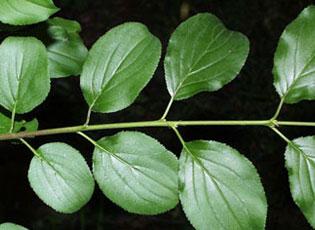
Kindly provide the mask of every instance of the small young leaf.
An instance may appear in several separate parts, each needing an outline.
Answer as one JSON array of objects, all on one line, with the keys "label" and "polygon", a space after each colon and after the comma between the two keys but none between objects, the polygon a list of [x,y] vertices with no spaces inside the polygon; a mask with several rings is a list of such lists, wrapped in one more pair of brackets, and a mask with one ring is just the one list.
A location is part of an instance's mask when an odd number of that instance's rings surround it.
[{"label": "small young leaf", "polygon": [[178,162],[175,156],[154,139],[144,134],[136,132],[122,132],[110,137],[104,138],[98,141],[93,156],[93,170],[95,178],[101,189],[106,196],[115,203],[127,211],[138,214],[151,215],[162,213],[174,208],[178,202],[178,181],[177,176]]},{"label": "small young leaf", "polygon": [[48,46],[49,73],[52,78],[56,78],[65,77],[73,75],[80,75],[82,70],[83,63],[84,63],[88,54],[88,51],[79,35],[81,28],[80,24],[78,22],[57,17],[53,18],[48,21],[49,26],[48,30],[50,35],[54,42]]},{"label": "small young leaf", "polygon": [[89,201],[94,190],[94,180],[87,164],[84,159],[78,151],[67,144],[61,143],[50,143],[42,146],[36,151],[40,157],[34,156],[31,162],[28,174],[30,184],[34,191],[43,202],[57,211],[64,213],[72,213],[77,211]]},{"label": "small young leaf", "polygon": [[112,29],[99,39],[93,46],[84,65],[81,80],[81,86],[84,96],[92,111],[99,112],[114,112],[128,107],[136,98],[140,92],[151,79],[159,61],[161,52],[161,45],[158,39],[150,33],[146,27],[139,23],[126,23]]},{"label": "small young leaf", "polygon": [[11,125],[11,119],[0,113],[0,134],[8,133],[10,131]]},{"label": "small young leaf", "polygon": [[188,218],[196,229],[209,229],[209,225],[213,229],[264,229],[266,217],[267,209],[265,194],[258,175],[253,165],[244,157],[235,150],[224,144],[212,141],[194,141],[186,144],[180,158],[180,170],[179,174],[180,180],[180,199],[185,213]]},{"label": "small young leaf", "polygon": [[65,41],[66,41],[73,36],[70,35],[74,34],[77,34],[81,32],[81,27],[79,23],[77,21],[71,20],[66,19],[58,17],[54,17],[54,18],[48,20],[48,26],[49,24],[48,32],[51,37],[56,40]]},{"label": "small young leaf", "polygon": [[22,128],[24,132],[25,131],[29,131],[27,132],[37,131],[38,129],[39,124],[37,119],[36,118],[31,121],[27,122],[25,121],[19,122],[17,122],[21,124],[21,128],[17,130],[14,131],[17,132],[21,130]]},{"label": "small young leaf", "polygon": [[291,193],[295,202],[299,207],[313,228],[315,228],[315,166],[315,136],[304,137],[298,138],[289,143],[286,150],[285,154],[286,166],[288,171]]},{"label": "small young leaf", "polygon": [[[13,132],[18,132],[23,129],[25,131],[36,131],[38,128],[38,121],[37,119],[33,119],[33,120],[28,122],[24,121],[20,121],[20,122],[15,121],[14,126]],[[0,113],[0,134],[9,133],[11,126],[11,119]]]},{"label": "small young leaf", "polygon": [[59,10],[54,4],[52,0],[0,0],[0,21],[7,24],[16,25],[27,25],[36,23],[47,20],[49,16],[55,13]]},{"label": "small young leaf", "polygon": [[28,230],[28,229],[22,226],[12,223],[2,223],[4,224],[0,224],[0,230]]},{"label": "small young leaf", "polygon": [[49,69],[49,73],[51,78],[56,78],[65,77],[73,75],[75,76],[81,74],[83,64],[86,59],[88,53],[88,49],[85,46],[82,41],[68,41],[64,42],[60,41],[56,41],[56,42],[52,44],[48,47]]},{"label": "small young leaf", "polygon": [[296,103],[302,100],[315,100],[315,45],[314,41],[315,33],[315,6],[310,6],[302,11],[302,13],[290,24],[286,28],[280,38],[278,46],[275,54],[273,71],[274,75],[274,85],[279,95],[283,98],[285,103]]},{"label": "small young leaf", "polygon": [[208,13],[202,13],[190,18],[179,26],[175,31],[170,39],[164,64],[165,68],[167,88],[170,94],[175,100],[181,100],[192,96],[203,91],[216,91],[235,78],[244,64],[249,51],[249,43],[247,38],[243,34],[228,30],[217,17]]},{"label": "small young leaf", "polygon": [[10,111],[14,111],[17,113],[25,113],[30,111],[43,102],[43,101],[48,95],[50,88],[50,80],[48,74],[47,54],[45,46],[40,41],[35,38],[29,37],[7,37],[2,43],[0,47],[0,104]]}]

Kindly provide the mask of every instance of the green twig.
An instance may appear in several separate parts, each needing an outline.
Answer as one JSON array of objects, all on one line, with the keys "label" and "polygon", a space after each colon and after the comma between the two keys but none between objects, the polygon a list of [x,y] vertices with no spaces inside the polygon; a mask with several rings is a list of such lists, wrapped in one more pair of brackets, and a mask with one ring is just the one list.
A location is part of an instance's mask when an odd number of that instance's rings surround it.
[{"label": "green twig", "polygon": [[25,131],[17,133],[12,133],[0,134],[0,140],[8,140],[24,138],[30,138],[38,136],[42,136],[62,134],[69,133],[74,133],[86,131],[91,131],[113,129],[127,129],[132,128],[155,127],[168,127],[191,126],[262,126],[273,127],[275,123],[279,126],[304,126],[315,127],[315,122],[284,121],[268,120],[240,120],[242,121],[234,120],[223,120],[213,121],[209,120],[191,121],[176,121],[159,120],[155,121],[128,122],[118,123],[103,124],[93,125],[83,125],[66,127],[60,128],[46,129],[35,131]]}]

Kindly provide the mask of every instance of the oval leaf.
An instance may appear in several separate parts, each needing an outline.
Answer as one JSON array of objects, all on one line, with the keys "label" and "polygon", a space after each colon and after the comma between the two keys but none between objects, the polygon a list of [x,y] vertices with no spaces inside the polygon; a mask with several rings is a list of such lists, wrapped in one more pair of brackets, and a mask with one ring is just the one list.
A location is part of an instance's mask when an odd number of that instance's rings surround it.
[{"label": "oval leaf", "polygon": [[315,7],[311,6],[303,10],[296,20],[287,26],[281,37],[275,54],[273,71],[274,75],[274,84],[278,93],[286,103],[296,103],[302,100],[315,100],[315,45],[314,41],[315,33]]},{"label": "oval leaf", "polygon": [[49,16],[55,13],[59,10],[54,4],[52,0],[0,0],[0,21],[7,24],[16,25],[27,25],[36,23],[47,20]]},{"label": "oval leaf", "polygon": [[82,68],[88,54],[88,51],[79,35],[80,30],[81,32],[81,27],[79,23],[75,21],[56,17],[48,21],[49,25],[48,29],[50,36],[54,41],[53,43],[48,46],[49,73],[52,78],[57,78],[64,77],[81,74]]},{"label": "oval leaf", "polygon": [[166,76],[167,87],[170,94],[175,100],[181,100],[192,96],[203,91],[216,91],[235,78],[244,64],[249,51],[249,43],[247,38],[240,33],[227,30],[220,20],[212,14],[204,13],[192,17],[180,25],[173,34],[170,39],[164,64]]},{"label": "oval leaf", "polygon": [[2,223],[4,224],[0,224],[0,230],[28,230],[28,229],[22,226],[16,224],[10,223]]},{"label": "oval leaf", "polygon": [[106,196],[115,203],[124,209],[132,213],[153,215],[165,212],[175,207],[178,202],[178,183],[177,178],[178,162],[175,156],[154,139],[144,134],[136,132],[122,132],[111,137],[104,138],[98,141],[93,156],[93,170],[95,178],[101,189]]},{"label": "oval leaf", "polygon": [[139,23],[126,23],[112,29],[99,39],[93,46],[84,65],[81,80],[81,86],[84,96],[92,111],[99,112],[114,112],[125,108],[132,104],[140,92],[150,80],[158,64],[161,52],[161,45],[158,39],[151,34],[145,26]]},{"label": "oval leaf", "polygon": [[315,136],[310,136],[308,137],[304,137],[298,138],[290,142],[287,147],[285,154],[286,166],[288,171],[291,193],[295,202],[299,207],[313,228],[315,228],[315,166]]},{"label": "oval leaf", "polygon": [[42,146],[36,151],[40,157],[34,156],[31,162],[28,174],[29,181],[32,188],[42,201],[57,211],[64,213],[72,213],[77,211],[89,201],[94,190],[94,180],[87,164],[84,159],[78,151],[67,144],[61,143],[50,143]]},{"label": "oval leaf", "polygon": [[48,73],[47,54],[45,46],[37,39],[30,37],[9,37],[3,41],[0,47],[0,104],[12,112],[21,113],[29,112],[44,101],[48,94],[50,89],[50,81]]},{"label": "oval leaf", "polygon": [[209,225],[213,229],[264,229],[267,209],[265,194],[258,175],[253,165],[244,157],[235,150],[224,144],[212,141],[194,141],[187,143],[186,147],[183,151],[180,158],[180,170],[179,174],[180,180],[180,199],[185,213],[188,218],[196,229],[209,229]]}]

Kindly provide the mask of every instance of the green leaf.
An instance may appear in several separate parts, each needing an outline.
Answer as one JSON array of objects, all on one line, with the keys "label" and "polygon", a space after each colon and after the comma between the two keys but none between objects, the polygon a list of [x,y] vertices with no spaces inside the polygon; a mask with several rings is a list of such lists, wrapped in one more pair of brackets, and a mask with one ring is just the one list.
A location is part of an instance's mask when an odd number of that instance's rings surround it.
[{"label": "green leaf", "polygon": [[49,73],[52,78],[56,78],[65,77],[73,75],[80,75],[81,73],[83,64],[88,54],[88,51],[83,42],[77,41],[67,41],[65,42],[57,41],[48,47],[49,69]]},{"label": "green leaf", "polygon": [[0,113],[0,134],[8,133],[10,131],[11,125],[11,119]]},{"label": "green leaf", "polygon": [[315,136],[304,137],[298,138],[290,142],[288,145],[285,153],[286,167],[288,171],[291,193],[295,202],[299,207],[310,224],[315,228],[315,218],[314,220],[315,212]]},{"label": "green leaf", "polygon": [[99,112],[114,112],[125,108],[132,104],[140,92],[151,79],[159,61],[161,52],[161,45],[158,39],[150,33],[146,27],[139,23],[126,23],[112,29],[99,39],[93,46],[84,65],[81,80],[81,86],[84,96],[92,111]]},{"label": "green leaf", "polygon": [[275,55],[274,62],[274,67],[273,71],[274,75],[274,85],[279,95],[283,98],[285,103],[296,103],[302,100],[315,100],[315,45],[314,41],[315,33],[315,6],[310,6],[302,11],[302,13],[290,24],[286,28],[281,36]]},{"label": "green leaf", "polygon": [[52,0],[0,0],[0,21],[7,24],[16,25],[27,25],[36,23],[47,20],[49,16],[55,13],[60,10],[54,4]]},{"label": "green leaf", "polygon": [[71,20],[66,19],[58,17],[54,17],[54,18],[48,20],[48,26],[49,24],[48,32],[52,38],[56,40],[67,41],[72,35],[77,34],[81,32],[81,27],[79,23],[77,21]]},{"label": "green leaf", "polygon": [[87,203],[90,199],[94,190],[94,180],[87,164],[84,159],[78,151],[67,144],[61,143],[50,143],[42,146],[37,150],[37,154],[41,157],[34,156],[31,162],[28,174],[29,181],[32,188],[42,201],[57,211],[64,213],[72,213],[77,211]]},{"label": "green leaf", "polygon": [[48,46],[49,71],[51,78],[57,78],[70,76],[75,75],[80,75],[82,71],[82,67],[85,61],[88,54],[88,51],[79,35],[81,28],[80,24],[78,22],[57,17],[53,18],[48,21],[49,26],[48,30],[50,35],[54,42]]},{"label": "green leaf", "polygon": [[10,111],[22,114],[30,111],[43,102],[50,90],[50,80],[48,74],[47,54],[45,46],[37,39],[30,37],[7,37],[2,43],[0,47],[0,104]]},{"label": "green leaf", "polygon": [[122,132],[110,137],[104,138],[98,141],[93,156],[93,170],[95,178],[101,189],[106,196],[115,203],[124,209],[132,213],[151,215],[162,213],[174,208],[178,202],[178,181],[177,177],[178,163],[177,158],[163,146],[154,139],[144,134],[137,132]]},{"label": "green leaf", "polygon": [[20,129],[15,131],[16,132],[21,131],[19,130],[23,129],[23,131],[29,131],[27,132],[37,131],[38,129],[39,124],[37,119],[36,118],[31,121],[27,122],[25,121],[19,122],[17,122],[21,124],[21,128]]},{"label": "green leaf", "polygon": [[170,39],[164,64],[165,70],[167,87],[170,94],[175,100],[180,100],[188,98],[200,92],[207,91],[215,91],[221,88],[235,78],[244,64],[249,52],[249,43],[247,38],[243,34],[228,30],[216,16],[208,13],[202,13],[190,18],[179,26],[172,35]]},{"label": "green leaf", "polygon": [[[37,119],[33,119],[33,120],[28,122],[24,121],[19,121],[21,122],[15,121],[14,125],[14,129],[13,132],[18,132],[22,130],[25,131],[36,131],[38,128],[38,121]],[[2,134],[9,133],[11,126],[11,119],[0,113],[0,134]]]},{"label": "green leaf", "polygon": [[180,158],[180,170],[179,174],[180,180],[180,198],[185,214],[196,229],[210,229],[226,229],[254,229],[252,230],[264,229],[266,217],[267,209],[265,194],[255,167],[247,159],[234,149],[222,143],[211,141],[194,141],[186,144]]},{"label": "green leaf", "polygon": [[4,224],[0,224],[0,230],[28,230],[28,229],[22,226],[16,224],[10,223],[2,223]]}]

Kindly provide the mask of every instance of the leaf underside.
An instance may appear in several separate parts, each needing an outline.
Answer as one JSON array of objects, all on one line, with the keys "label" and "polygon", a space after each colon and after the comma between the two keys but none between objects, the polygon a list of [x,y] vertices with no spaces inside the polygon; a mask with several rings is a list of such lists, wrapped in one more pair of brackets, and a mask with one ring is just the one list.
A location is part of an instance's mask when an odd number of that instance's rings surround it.
[{"label": "leaf underside", "polygon": [[314,220],[315,212],[315,136],[304,137],[298,138],[289,143],[285,153],[286,167],[288,171],[289,177],[290,187],[292,196],[295,202],[299,207],[310,224],[315,228],[315,218]]},{"label": "leaf underside", "polygon": [[266,219],[267,207],[264,191],[255,168],[246,158],[230,147],[224,144],[212,141],[194,141],[186,144],[180,158],[180,170],[179,174],[180,184],[180,198],[185,214],[196,229],[210,229],[233,229],[237,230],[250,229],[264,229]]},{"label": "leaf underside", "polygon": [[22,226],[12,223],[3,223],[1,224],[0,225],[0,230],[28,230],[28,229]]},{"label": "leaf underside", "polygon": [[56,210],[56,211],[64,213],[72,213],[77,211],[83,207],[90,199],[94,190],[94,180],[87,164],[84,159],[78,151],[67,144],[61,143],[51,143],[41,146],[37,151],[41,158],[34,156],[31,162],[28,174],[28,178],[31,186],[34,191],[44,203]]},{"label": "leaf underside", "polygon": [[99,146],[96,146],[93,156],[93,170],[95,178],[101,189],[106,196],[115,203],[124,209],[132,213],[147,215],[152,215],[165,212],[175,207],[178,202],[178,183],[177,178],[178,162],[175,156],[154,139],[144,134],[137,132],[121,132],[111,137],[107,137],[102,139],[97,142]]}]

